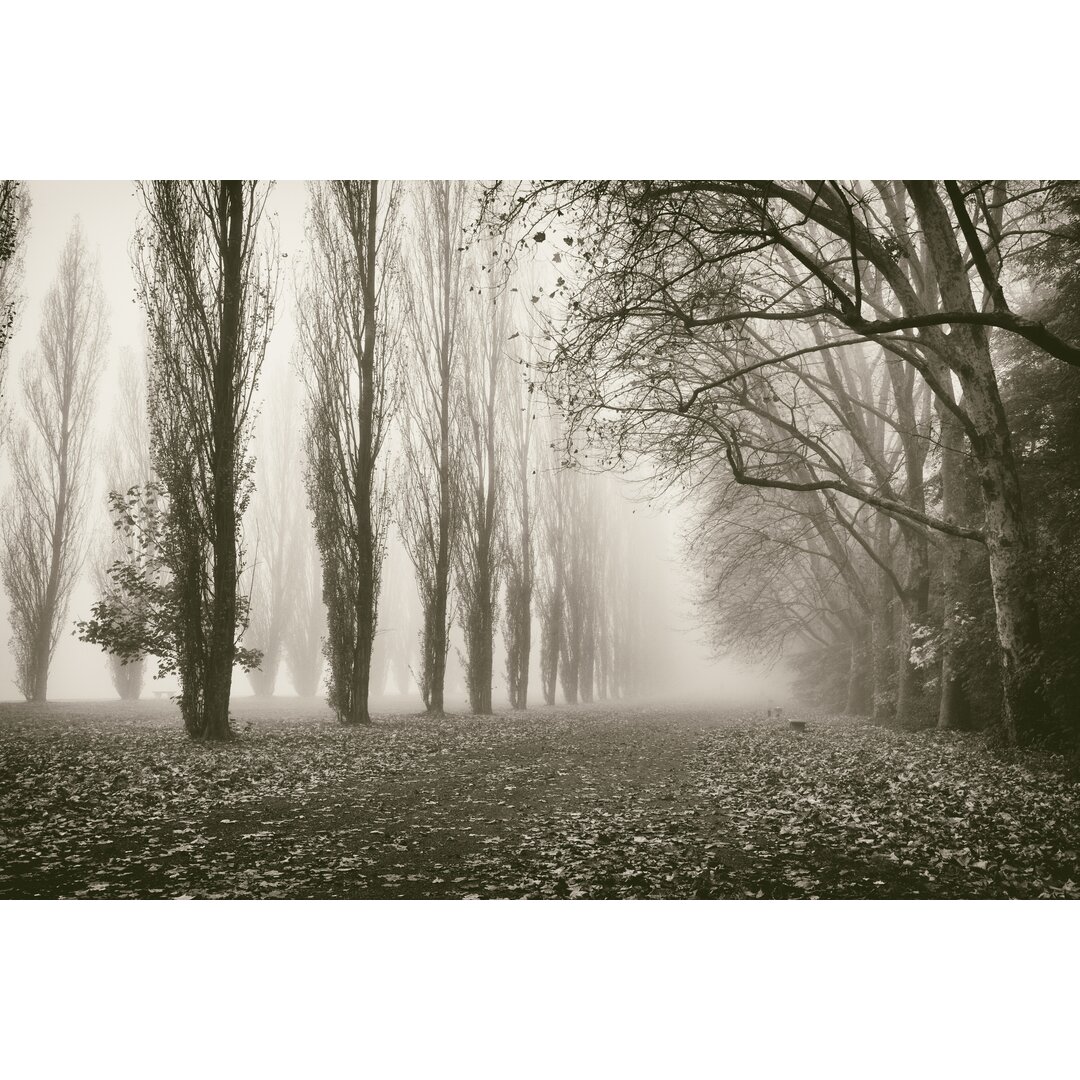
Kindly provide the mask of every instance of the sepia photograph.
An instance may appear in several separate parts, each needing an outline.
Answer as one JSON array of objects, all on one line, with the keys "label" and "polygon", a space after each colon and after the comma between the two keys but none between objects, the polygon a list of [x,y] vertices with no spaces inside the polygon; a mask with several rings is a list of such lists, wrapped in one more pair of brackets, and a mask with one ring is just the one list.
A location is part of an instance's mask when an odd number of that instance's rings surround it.
[{"label": "sepia photograph", "polygon": [[[51,4],[13,16],[0,193],[0,922],[4,951],[0,1071],[21,1077],[550,1076],[1055,1076],[1065,1069],[1079,940],[1067,900],[1080,899],[1080,179],[1070,132],[1069,17],[971,20],[918,0],[909,12],[843,3],[820,23],[792,4],[763,12],[626,11],[558,2],[542,13],[499,4],[344,13],[321,0],[289,14],[240,2],[147,12],[121,0],[97,12]],[[960,52],[998,49],[1009,26],[1018,59],[985,90]]]},{"label": "sepia photograph", "polygon": [[202,181],[3,183],[5,491],[0,563],[10,636],[1,713],[5,898],[410,899],[1073,898],[1080,896],[1077,704],[1080,699],[1080,376],[1080,183],[1073,181]]}]

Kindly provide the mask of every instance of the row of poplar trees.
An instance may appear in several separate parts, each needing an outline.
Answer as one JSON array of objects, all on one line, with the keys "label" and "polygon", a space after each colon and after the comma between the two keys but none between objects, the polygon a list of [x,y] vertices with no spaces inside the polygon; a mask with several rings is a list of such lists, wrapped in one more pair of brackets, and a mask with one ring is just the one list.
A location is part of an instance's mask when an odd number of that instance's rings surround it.
[{"label": "row of poplar trees", "polygon": [[[422,609],[417,679],[428,714],[441,715],[451,624],[460,624],[470,708],[491,712],[494,646],[501,611],[510,704],[526,707],[534,615],[540,623],[544,698],[553,703],[557,678],[568,702],[640,690],[642,613],[635,608],[631,555],[606,531],[610,516],[628,512],[610,484],[563,467],[561,422],[545,401],[530,361],[537,325],[528,316],[528,274],[504,235],[476,244],[477,187],[459,181],[395,185],[368,180],[312,184],[307,223],[309,248],[297,289],[298,367],[305,393],[302,445],[307,506],[320,560],[315,573],[325,610],[323,641],[330,703],[343,723],[368,724],[372,657],[389,531],[396,526],[412,564]],[[139,434],[110,465],[110,481],[144,467],[142,479],[110,493],[115,535],[97,570],[100,598],[78,633],[112,654],[118,687],[137,696],[144,657],[157,657],[160,672],[178,675],[183,722],[193,738],[229,738],[229,697],[234,666],[249,670],[256,688],[271,689],[282,654],[283,621],[304,638],[286,649],[299,691],[313,690],[311,643],[321,620],[290,620],[273,594],[291,584],[272,574],[255,590],[244,525],[257,481],[273,488],[283,470],[258,468],[252,450],[256,395],[279,296],[279,254],[266,208],[269,186],[257,182],[209,181],[140,184],[144,215],[134,246],[139,297],[148,317],[148,363],[144,398],[133,384],[128,424]],[[278,507],[257,533],[254,560],[283,566],[287,516],[296,510],[283,488]],[[277,431],[281,461],[288,432]]]},{"label": "row of poplar trees", "polygon": [[465,182],[437,181],[408,186],[366,181],[312,185],[309,224],[311,259],[299,298],[300,370],[306,386],[307,491],[322,565],[330,703],[344,723],[368,723],[372,662],[385,557],[392,527],[396,528],[412,566],[421,610],[417,680],[427,713],[442,715],[452,625],[460,626],[469,706],[477,714],[491,713],[495,647],[501,613],[509,704],[524,709],[528,699],[533,620],[539,615],[545,700],[553,704],[555,673],[562,664],[564,697],[569,701],[631,691],[635,638],[623,641],[607,629],[630,585],[616,546],[601,543],[601,524],[611,504],[610,486],[563,465],[561,426],[534,374],[538,324],[528,313],[531,269],[504,234],[473,242],[479,189]]}]

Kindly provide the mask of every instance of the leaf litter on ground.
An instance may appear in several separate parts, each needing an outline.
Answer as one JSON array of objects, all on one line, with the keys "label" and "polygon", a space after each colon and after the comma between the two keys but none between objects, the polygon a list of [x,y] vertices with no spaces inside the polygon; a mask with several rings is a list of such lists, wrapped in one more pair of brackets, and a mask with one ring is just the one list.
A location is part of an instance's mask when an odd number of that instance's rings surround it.
[{"label": "leaf litter on ground", "polygon": [[233,712],[247,729],[232,743],[214,747],[188,741],[171,702],[0,705],[0,897],[81,898],[985,898],[1080,897],[1080,787],[1058,760],[991,752],[979,735],[893,731],[856,720],[820,718],[800,734],[756,716],[708,709],[605,704],[498,714],[494,717],[381,715],[368,728],[342,728],[321,707],[300,701],[237,699]]}]

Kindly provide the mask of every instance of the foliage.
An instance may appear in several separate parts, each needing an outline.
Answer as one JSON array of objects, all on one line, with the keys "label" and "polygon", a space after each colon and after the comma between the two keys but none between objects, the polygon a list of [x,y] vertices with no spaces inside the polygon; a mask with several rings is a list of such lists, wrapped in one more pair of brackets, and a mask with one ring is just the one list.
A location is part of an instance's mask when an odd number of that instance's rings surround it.
[{"label": "foliage", "polygon": [[23,271],[22,255],[28,229],[30,208],[30,196],[25,182],[3,179],[0,183],[0,390],[2,390],[5,367],[4,357],[6,343],[14,328],[19,298],[17,294]]},{"label": "foliage", "polygon": [[[174,515],[168,514],[166,493],[153,479],[122,492],[109,492],[109,502],[122,555],[107,570],[107,587],[91,609],[91,619],[76,621],[76,632],[82,641],[98,645],[127,665],[149,656],[158,659],[158,678],[180,673],[186,643],[183,636],[185,629],[178,615],[183,603],[180,593],[183,587],[172,571],[166,553],[170,544],[169,531],[176,528]],[[235,662],[245,670],[256,668],[262,660],[258,650],[237,645]],[[246,598],[240,598],[240,625],[246,620]],[[204,625],[201,632],[208,633],[209,627]]]}]

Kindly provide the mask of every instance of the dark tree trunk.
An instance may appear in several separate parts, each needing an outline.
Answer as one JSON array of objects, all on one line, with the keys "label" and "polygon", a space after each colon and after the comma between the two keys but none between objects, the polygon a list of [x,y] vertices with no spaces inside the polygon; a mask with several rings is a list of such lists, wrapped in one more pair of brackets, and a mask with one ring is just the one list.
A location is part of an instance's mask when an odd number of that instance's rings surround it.
[{"label": "dark tree trunk", "polygon": [[[970,724],[970,715],[966,696],[958,670],[958,650],[961,625],[958,607],[963,583],[963,541],[944,536],[941,551],[942,607],[941,686],[937,726],[943,729],[966,729]],[[959,523],[963,516],[963,477],[960,451],[962,432],[955,416],[939,402],[937,407],[941,428],[941,476],[943,515],[948,522]]]},{"label": "dark tree trunk", "polygon": [[370,724],[369,703],[371,664],[376,630],[378,599],[377,593],[378,555],[374,514],[375,448],[374,444],[377,310],[376,258],[377,238],[378,181],[367,182],[368,204],[366,208],[365,262],[366,270],[362,283],[364,324],[360,379],[358,459],[355,516],[358,523],[357,554],[358,567],[356,625],[356,650],[351,677],[348,713],[342,718],[346,723],[362,725]]},{"label": "dark tree trunk", "polygon": [[874,615],[870,628],[870,652],[874,685],[874,707],[871,715],[881,725],[895,715],[895,700],[891,674],[896,670],[893,662],[891,606],[889,600],[891,585],[882,577],[874,604]]},{"label": "dark tree trunk", "polygon": [[214,444],[213,453],[212,561],[213,595],[209,648],[205,660],[206,675],[202,737],[214,741],[230,738],[229,707],[234,659],[237,607],[237,472],[236,447],[237,373],[242,294],[244,207],[241,181],[221,181],[219,189],[219,219],[222,268],[222,301],[219,350],[214,369],[212,436]]},{"label": "dark tree trunk", "polygon": [[564,619],[564,604],[561,584],[557,578],[551,596],[547,598],[546,609],[542,614],[541,665],[542,691],[545,703],[550,707],[555,704],[565,632]]}]

